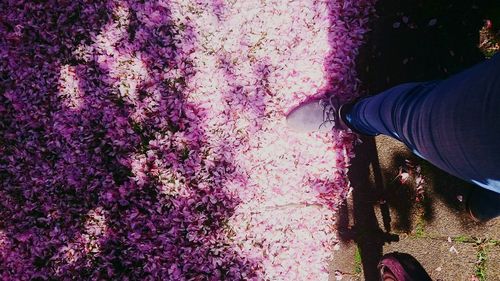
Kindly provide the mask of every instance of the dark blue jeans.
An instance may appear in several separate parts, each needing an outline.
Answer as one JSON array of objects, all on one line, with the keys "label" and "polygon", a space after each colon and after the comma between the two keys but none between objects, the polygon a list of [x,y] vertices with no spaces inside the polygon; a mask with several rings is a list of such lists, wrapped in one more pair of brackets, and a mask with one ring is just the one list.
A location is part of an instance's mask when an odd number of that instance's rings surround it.
[{"label": "dark blue jeans", "polygon": [[346,115],[347,122],[355,130],[368,135],[384,134],[395,138],[406,144],[413,152],[446,172],[494,192],[497,196],[500,192],[500,54],[490,59],[445,80],[404,84],[394,87],[379,94],[357,102]]}]

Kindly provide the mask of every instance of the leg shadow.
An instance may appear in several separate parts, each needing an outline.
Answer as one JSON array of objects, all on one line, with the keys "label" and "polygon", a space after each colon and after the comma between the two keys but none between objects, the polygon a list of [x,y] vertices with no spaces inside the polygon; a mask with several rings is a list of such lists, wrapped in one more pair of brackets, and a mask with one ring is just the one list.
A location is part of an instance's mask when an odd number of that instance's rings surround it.
[{"label": "leg shadow", "polygon": [[[347,241],[354,240],[357,244],[360,252],[365,280],[378,280],[379,276],[377,268],[377,264],[382,256],[382,250],[385,243],[397,241],[399,240],[398,236],[390,233],[391,229],[390,225],[391,220],[387,203],[382,200],[384,192],[383,180],[374,139],[370,137],[362,137],[363,143],[355,148],[356,157],[352,161],[349,176],[353,188],[352,203],[352,207],[353,225],[349,228],[349,215],[345,204],[340,210],[339,227],[339,235],[342,241]],[[383,230],[379,224],[377,218],[375,207],[379,202],[383,225]]]}]

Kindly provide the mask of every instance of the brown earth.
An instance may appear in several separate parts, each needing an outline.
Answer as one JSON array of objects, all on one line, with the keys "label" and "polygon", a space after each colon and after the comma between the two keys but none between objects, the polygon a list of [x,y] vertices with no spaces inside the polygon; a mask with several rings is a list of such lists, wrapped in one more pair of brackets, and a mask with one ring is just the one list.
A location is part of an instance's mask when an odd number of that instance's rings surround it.
[{"label": "brown earth", "polygon": [[[334,252],[331,267],[331,280],[335,280],[335,272],[343,272],[343,280],[378,280],[377,263],[384,253],[396,251],[408,253],[418,259],[434,280],[470,280],[475,275],[481,280],[500,281],[500,218],[486,223],[475,223],[465,211],[464,203],[470,191],[476,187],[441,171],[427,162],[416,157],[401,143],[389,137],[379,136],[375,138],[363,137],[363,144],[357,146],[349,176],[354,190],[339,212],[338,235],[341,241],[339,250]],[[463,1],[441,0],[401,1],[379,0],[377,6],[377,17],[358,60],[358,72],[364,84],[366,95],[375,94],[395,85],[406,82],[431,80],[444,78],[485,59],[479,48],[480,42],[479,34],[485,19],[491,19],[496,27],[500,26],[500,5],[490,1]],[[422,175],[425,181],[421,195],[417,190],[414,174],[405,184],[398,175],[401,167],[408,167],[407,160],[414,166],[420,166]],[[416,174],[416,168],[412,168],[412,173]]]}]

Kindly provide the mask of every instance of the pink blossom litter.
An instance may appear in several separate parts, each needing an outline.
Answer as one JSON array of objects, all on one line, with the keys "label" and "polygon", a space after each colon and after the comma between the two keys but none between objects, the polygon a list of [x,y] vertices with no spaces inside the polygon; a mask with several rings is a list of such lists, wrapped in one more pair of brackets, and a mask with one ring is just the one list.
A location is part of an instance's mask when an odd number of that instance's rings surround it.
[{"label": "pink blossom litter", "polygon": [[304,135],[291,132],[285,126],[285,114],[309,96],[330,93],[346,100],[357,96],[359,83],[355,71],[355,62],[375,0],[302,0],[176,0],[40,1],[7,0],[0,2],[0,280],[329,280],[328,261],[337,240],[334,232],[336,209],[349,190],[347,172],[355,136],[345,132]]}]

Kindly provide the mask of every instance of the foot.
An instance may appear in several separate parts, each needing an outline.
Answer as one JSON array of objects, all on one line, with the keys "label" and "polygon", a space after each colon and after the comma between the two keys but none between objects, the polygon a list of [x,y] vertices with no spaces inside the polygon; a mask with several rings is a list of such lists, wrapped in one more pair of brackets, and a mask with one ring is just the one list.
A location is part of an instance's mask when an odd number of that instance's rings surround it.
[{"label": "foot", "polygon": [[415,258],[408,254],[402,253],[395,252],[384,255],[380,261],[377,268],[379,269],[380,275],[380,280],[387,281],[432,281],[428,274],[419,262]]},{"label": "foot", "polygon": [[486,222],[493,219],[497,218],[500,214],[500,194],[483,188],[477,188],[473,189],[468,196],[466,200],[466,209],[472,219],[477,222]]},{"label": "foot", "polygon": [[286,118],[288,127],[294,131],[307,133],[308,132],[328,132],[333,129],[342,130],[347,130],[348,128],[341,114],[342,105],[336,97],[332,97],[328,98],[314,98],[306,101],[291,111]]}]

